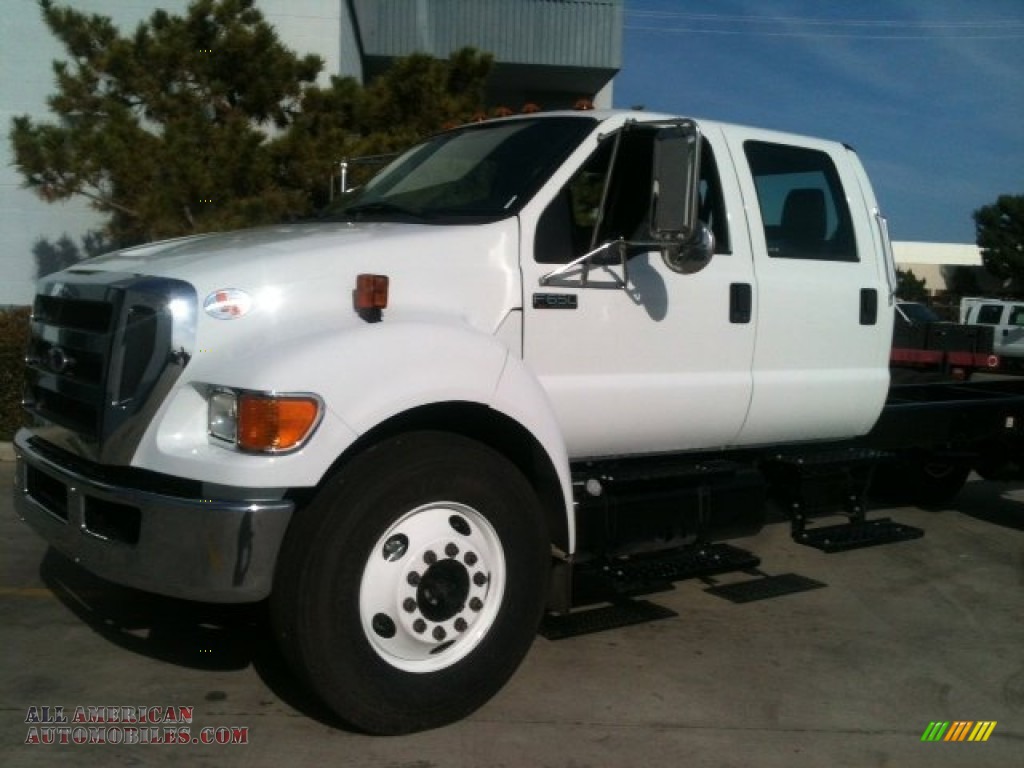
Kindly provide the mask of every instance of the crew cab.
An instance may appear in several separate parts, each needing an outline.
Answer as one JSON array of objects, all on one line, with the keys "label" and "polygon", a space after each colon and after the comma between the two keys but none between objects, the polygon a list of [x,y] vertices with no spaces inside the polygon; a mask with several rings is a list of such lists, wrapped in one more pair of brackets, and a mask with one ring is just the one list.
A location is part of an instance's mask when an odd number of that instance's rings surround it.
[{"label": "crew cab", "polygon": [[596,566],[673,558],[686,548],[756,531],[765,523],[765,498],[782,498],[801,542],[812,540],[811,517],[840,513],[860,539],[899,537],[899,529],[864,520],[867,486],[876,463],[892,461],[955,494],[980,446],[1005,439],[1022,399],[1010,389],[974,390],[966,405],[960,390],[889,390],[895,275],[885,222],[855,150],[834,141],[648,112],[589,111],[526,115],[469,125],[433,136],[396,158],[329,219],[178,239],[114,252],[42,279],[34,304],[26,403],[36,425],[17,433],[16,509],[51,545],[105,579],[156,593],[209,602],[269,601],[275,633],[299,677],[345,722],[372,733],[398,733],[444,725],[479,708],[515,672],[545,614],[570,615],[581,607],[580,580]]}]

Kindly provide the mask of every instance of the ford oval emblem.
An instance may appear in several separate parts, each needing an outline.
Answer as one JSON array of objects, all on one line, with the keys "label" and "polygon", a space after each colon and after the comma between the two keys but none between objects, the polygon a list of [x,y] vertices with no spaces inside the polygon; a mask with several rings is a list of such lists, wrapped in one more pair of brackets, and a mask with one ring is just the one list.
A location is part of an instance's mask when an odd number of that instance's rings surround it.
[{"label": "ford oval emblem", "polygon": [[253,305],[253,301],[250,295],[241,289],[220,289],[209,294],[204,301],[204,311],[210,316],[216,319],[225,320],[240,318],[249,312]]},{"label": "ford oval emblem", "polygon": [[52,372],[59,374],[67,373],[74,366],[76,361],[71,357],[60,347],[54,346],[49,349],[47,353],[47,365]]}]

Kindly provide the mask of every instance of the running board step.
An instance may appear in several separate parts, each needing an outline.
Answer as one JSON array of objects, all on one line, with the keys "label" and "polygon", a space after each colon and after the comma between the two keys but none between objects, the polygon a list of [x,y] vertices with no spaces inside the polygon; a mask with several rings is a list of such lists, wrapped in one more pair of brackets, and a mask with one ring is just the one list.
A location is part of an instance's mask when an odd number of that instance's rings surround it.
[{"label": "running board step", "polygon": [[740,604],[781,597],[826,587],[825,583],[793,573],[775,575],[765,575],[757,579],[729,584],[713,586],[705,589],[706,593]]},{"label": "running board step", "polygon": [[724,543],[709,543],[627,558],[578,565],[574,575],[573,606],[586,605],[609,600],[615,597],[629,597],[671,589],[674,582],[688,579],[758,568],[761,559],[747,551]]},{"label": "running board step", "polygon": [[792,533],[795,542],[821,550],[827,553],[832,553],[921,538],[925,533],[922,529],[895,522],[888,518],[867,521],[854,521],[835,525],[801,529]]}]

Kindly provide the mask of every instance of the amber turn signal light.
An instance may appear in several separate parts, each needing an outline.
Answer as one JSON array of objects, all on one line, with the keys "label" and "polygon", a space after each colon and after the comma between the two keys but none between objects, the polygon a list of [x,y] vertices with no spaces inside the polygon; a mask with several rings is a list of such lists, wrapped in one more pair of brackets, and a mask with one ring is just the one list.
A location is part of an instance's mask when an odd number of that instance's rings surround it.
[{"label": "amber turn signal light", "polygon": [[357,311],[376,310],[381,310],[387,307],[388,301],[389,278],[385,275],[359,274],[356,280],[356,287],[354,295],[354,306]]},{"label": "amber turn signal light", "polygon": [[238,408],[237,445],[242,450],[260,452],[276,452],[287,451],[300,445],[309,435],[318,422],[320,414],[320,404],[315,398],[298,396],[280,397],[245,393],[239,396]]}]

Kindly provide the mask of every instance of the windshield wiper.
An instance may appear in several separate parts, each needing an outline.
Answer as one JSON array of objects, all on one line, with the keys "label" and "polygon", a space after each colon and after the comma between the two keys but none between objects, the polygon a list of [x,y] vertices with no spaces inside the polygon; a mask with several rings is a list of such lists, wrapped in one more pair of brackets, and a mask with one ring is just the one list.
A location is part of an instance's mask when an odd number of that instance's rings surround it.
[{"label": "windshield wiper", "polygon": [[354,204],[343,209],[338,213],[343,216],[354,215],[358,217],[362,214],[375,214],[396,215],[420,219],[427,218],[423,212],[416,211],[395,203],[384,201],[373,201],[360,204]]}]

